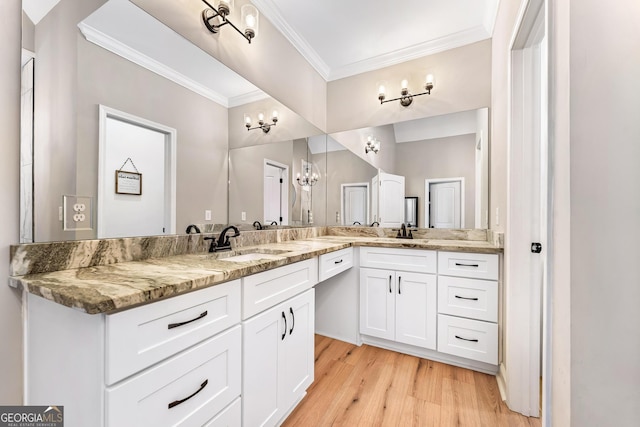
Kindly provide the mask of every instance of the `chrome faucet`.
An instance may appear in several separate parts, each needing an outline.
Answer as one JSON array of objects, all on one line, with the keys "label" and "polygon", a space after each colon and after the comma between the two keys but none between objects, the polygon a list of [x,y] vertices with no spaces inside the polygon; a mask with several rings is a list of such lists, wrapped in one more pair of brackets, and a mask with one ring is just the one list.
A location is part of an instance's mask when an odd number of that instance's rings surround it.
[{"label": "chrome faucet", "polygon": [[[226,250],[231,250],[231,245],[228,237],[237,237],[241,234],[237,227],[230,225],[223,229],[219,236],[218,240],[215,246],[215,251]],[[226,235],[229,230],[234,230],[234,235],[230,236]]]}]

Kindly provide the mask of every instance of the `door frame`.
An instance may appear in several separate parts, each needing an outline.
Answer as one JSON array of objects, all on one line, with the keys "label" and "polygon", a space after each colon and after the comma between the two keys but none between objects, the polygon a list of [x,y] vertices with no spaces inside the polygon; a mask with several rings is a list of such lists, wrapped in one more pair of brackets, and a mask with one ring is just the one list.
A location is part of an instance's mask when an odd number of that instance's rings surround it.
[{"label": "door frame", "polygon": [[176,234],[176,164],[177,142],[177,130],[173,128],[100,104],[99,109],[99,135],[98,168],[97,217],[97,238],[103,236],[105,232],[102,219],[104,218],[104,204],[106,181],[110,177],[105,176],[107,143],[106,138],[107,119],[113,119],[160,133],[165,134],[165,222],[166,234]]},{"label": "door frame", "polygon": [[[528,416],[540,416],[539,409],[542,405],[542,426],[549,425],[551,416],[551,350],[549,311],[551,307],[551,268],[549,247],[543,247],[542,253],[536,255],[547,266],[539,284],[532,280],[531,269],[533,262],[528,248],[536,231],[532,226],[535,218],[539,217],[541,222],[540,239],[548,246],[552,228],[550,184],[553,180],[552,170],[549,166],[548,135],[548,92],[549,88],[548,47],[548,0],[527,0],[521,6],[511,40],[508,67],[509,94],[508,98],[507,195],[507,223],[505,241],[505,319],[509,326],[506,330],[504,354],[508,364],[508,368],[502,363],[500,367],[499,380],[505,387],[506,400],[509,408]],[[540,132],[540,171],[533,170],[530,159],[533,142],[528,136],[535,132]],[[528,189],[539,187],[543,196],[538,207],[525,204],[524,197],[530,196]],[[528,83],[533,79],[539,79],[540,91],[534,93]],[[542,402],[540,402],[540,375],[542,379]],[[541,48],[539,58],[535,57],[537,48]],[[535,114],[539,114],[539,121],[534,120]],[[535,173],[539,181],[532,178]]]},{"label": "door frame", "polygon": [[424,204],[424,227],[429,229],[430,219],[430,185],[432,184],[450,182],[461,182],[460,199],[460,214],[461,228],[465,228],[464,225],[466,224],[465,219],[465,177],[453,177],[451,178],[443,178],[425,179]]},{"label": "door frame", "polygon": [[271,166],[276,167],[284,171],[283,173],[281,189],[281,205],[280,207],[283,220],[280,225],[289,225],[289,186],[289,165],[271,160],[265,158],[263,164],[263,189],[262,193],[263,197],[263,219],[266,218],[264,209],[265,205],[264,183],[264,179],[266,172],[266,167]]},{"label": "door frame", "polygon": [[367,226],[370,222],[370,184],[367,182],[361,182],[359,183],[345,183],[341,184],[340,202],[341,211],[340,209],[341,217],[341,221],[340,221],[342,225],[351,225],[349,224],[345,224],[344,220],[345,220],[344,202],[345,190],[348,187],[366,187],[366,220],[367,224],[362,224]]}]

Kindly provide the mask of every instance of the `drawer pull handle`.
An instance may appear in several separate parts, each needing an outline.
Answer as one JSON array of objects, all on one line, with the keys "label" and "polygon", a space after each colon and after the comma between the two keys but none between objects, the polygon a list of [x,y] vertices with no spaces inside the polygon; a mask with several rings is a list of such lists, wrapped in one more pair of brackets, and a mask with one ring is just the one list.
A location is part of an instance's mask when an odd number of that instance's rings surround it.
[{"label": "drawer pull handle", "polygon": [[294,312],[291,306],[290,308],[290,312],[292,319],[292,325],[290,331],[289,329],[289,334],[291,335],[294,329],[295,325],[295,319]]},{"label": "drawer pull handle", "polygon": [[286,317],[284,311],[282,313],[281,311],[282,317],[284,320],[284,331],[281,336],[281,340],[284,340],[286,336],[287,330],[287,322]]},{"label": "drawer pull handle", "polygon": [[341,264],[343,261],[343,259],[338,260],[340,261],[335,261],[334,264]]},{"label": "drawer pull handle", "polygon": [[479,264],[469,264],[459,263],[455,263],[456,266],[470,267],[474,267],[475,268],[479,267]]},{"label": "drawer pull handle", "polygon": [[457,295],[455,295],[455,298],[461,299],[474,301],[478,301],[478,298],[476,297],[470,298],[472,297],[464,297]]},{"label": "drawer pull handle", "polygon": [[392,289],[391,285],[392,279],[392,275],[389,275],[389,293],[392,293]]},{"label": "drawer pull handle", "polygon": [[398,293],[400,296],[401,292],[401,276],[399,276],[398,281]]},{"label": "drawer pull handle", "polygon": [[470,339],[461,337],[457,335],[455,335],[455,338],[466,341],[474,342],[478,342],[480,340],[476,339]]},{"label": "drawer pull handle", "polygon": [[190,399],[196,395],[200,392],[206,387],[208,383],[208,379],[201,384],[201,385],[199,389],[192,394],[187,397],[183,399],[174,401],[168,404],[168,409],[170,409]]},{"label": "drawer pull handle", "polygon": [[208,311],[205,311],[195,318],[190,320],[178,323],[172,323],[168,325],[168,329],[171,329],[185,325],[205,317],[208,315]]}]

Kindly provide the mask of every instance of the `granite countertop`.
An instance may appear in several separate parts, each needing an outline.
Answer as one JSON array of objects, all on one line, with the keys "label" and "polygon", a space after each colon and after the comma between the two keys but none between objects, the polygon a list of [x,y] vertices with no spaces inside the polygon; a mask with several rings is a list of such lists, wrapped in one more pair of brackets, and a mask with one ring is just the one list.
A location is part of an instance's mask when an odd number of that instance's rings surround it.
[{"label": "granite countertop", "polygon": [[[502,249],[484,241],[401,239],[373,237],[323,236],[307,239],[242,247],[230,252],[205,253],[171,256],[88,267],[10,277],[10,285],[55,302],[90,314],[109,313],[236,279],[352,246],[368,246],[431,249],[483,253],[501,253]],[[242,261],[224,260],[229,257],[250,253],[266,254],[264,258]]]}]

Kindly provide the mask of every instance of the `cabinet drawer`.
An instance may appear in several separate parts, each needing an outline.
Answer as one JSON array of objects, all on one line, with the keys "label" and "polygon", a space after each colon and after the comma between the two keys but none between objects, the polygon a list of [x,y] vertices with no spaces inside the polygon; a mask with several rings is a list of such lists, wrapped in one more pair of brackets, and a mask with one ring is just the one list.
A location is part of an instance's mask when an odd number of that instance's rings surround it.
[{"label": "cabinet drawer", "polygon": [[376,247],[362,247],[360,250],[360,267],[366,267],[424,273],[436,273],[436,251],[432,251],[416,249],[381,248]]},{"label": "cabinet drawer", "polygon": [[318,281],[318,258],[306,260],[263,272],[243,278],[243,320],[263,311],[314,286]]},{"label": "cabinet drawer", "polygon": [[497,322],[498,316],[498,285],[496,281],[492,281],[473,279],[440,276],[438,282],[438,313],[465,317],[473,319],[493,322]]},{"label": "cabinet drawer", "polygon": [[105,402],[106,426],[113,427],[132,425],[148,426],[175,425],[190,426],[203,425],[240,395],[241,391],[241,329],[239,325],[182,352],[178,355],[115,386],[106,390]]},{"label": "cabinet drawer", "polygon": [[110,385],[179,352],[240,322],[241,289],[239,280],[225,283],[121,312],[106,316],[106,384]]},{"label": "cabinet drawer", "polygon": [[449,316],[448,315],[438,314],[438,351],[495,365],[498,365],[498,324]]},{"label": "cabinet drawer", "polygon": [[492,280],[498,280],[498,254],[477,254],[453,252],[438,252],[438,274],[442,275]]},{"label": "cabinet drawer", "polygon": [[204,425],[204,427],[226,427],[241,426],[241,398],[237,398],[236,400],[221,412],[214,417],[214,418]]},{"label": "cabinet drawer", "polygon": [[323,281],[348,269],[353,266],[353,248],[349,247],[341,250],[321,255],[319,258],[319,281]]}]

